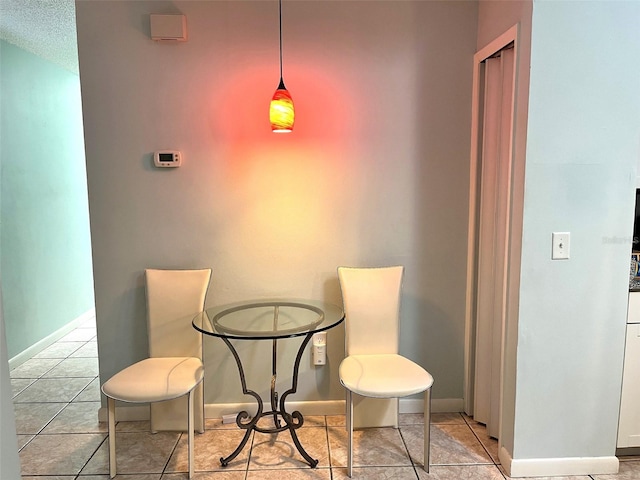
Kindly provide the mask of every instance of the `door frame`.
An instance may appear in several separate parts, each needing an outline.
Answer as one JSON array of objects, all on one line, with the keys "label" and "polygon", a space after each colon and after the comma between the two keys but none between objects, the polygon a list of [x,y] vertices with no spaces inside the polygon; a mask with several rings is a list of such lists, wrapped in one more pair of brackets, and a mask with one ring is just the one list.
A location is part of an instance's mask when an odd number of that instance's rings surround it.
[{"label": "door frame", "polygon": [[[476,53],[473,58],[472,108],[471,137],[469,205],[469,219],[468,228],[465,311],[463,405],[466,413],[472,415],[474,402],[475,344],[475,318],[478,232],[477,231],[477,216],[479,200],[479,167],[482,133],[482,111],[481,106],[482,62],[513,43],[514,47],[513,92],[511,116],[510,155],[510,162],[512,166],[515,158],[515,122],[518,85],[519,39],[519,23],[510,28]],[[513,279],[509,274],[510,229],[509,228],[505,254],[507,260],[505,285],[506,289],[505,302],[508,302],[510,293],[519,282],[513,283]],[[501,383],[500,425],[502,425],[502,403],[504,377],[506,369],[503,363]],[[504,352],[506,345],[505,333],[503,328],[501,342],[502,358],[506,359]],[[509,215],[511,215],[513,204],[513,184],[509,194]],[[513,181],[513,168],[511,168],[511,181]]]}]

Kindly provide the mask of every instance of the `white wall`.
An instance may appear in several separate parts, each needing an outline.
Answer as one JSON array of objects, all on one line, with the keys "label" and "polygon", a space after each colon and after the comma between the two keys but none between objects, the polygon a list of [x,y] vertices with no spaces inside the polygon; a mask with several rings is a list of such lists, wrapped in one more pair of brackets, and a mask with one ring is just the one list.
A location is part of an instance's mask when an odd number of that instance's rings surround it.
[{"label": "white wall", "polygon": [[[276,2],[143,2],[79,1],[76,7],[93,249],[100,370],[103,379],[146,354],[142,272],[145,267],[182,268],[211,266],[215,271],[208,304],[275,295],[320,298],[341,303],[335,268],[340,265],[405,264],[406,274],[400,350],[433,372],[435,399],[462,398],[465,259],[472,57],[476,43],[476,2],[283,2],[284,79],[295,100],[297,118],[294,132],[286,137],[269,132],[267,105],[278,83],[278,14]],[[305,359],[297,400],[342,399],[344,394],[337,381],[337,367],[343,353],[342,329],[330,332],[328,366],[315,370]],[[207,350],[207,403],[240,401],[237,374],[221,341],[210,341]],[[190,35],[188,43],[165,45],[149,40],[148,13],[186,13]],[[155,170],[151,165],[151,152],[167,147],[182,150],[184,165],[176,170]],[[266,363],[258,350],[246,347],[251,378],[262,378],[257,366]],[[290,357],[294,347],[280,347]]]},{"label": "white wall", "polygon": [[[639,154],[640,82],[640,44],[636,33],[640,16],[640,4],[632,2],[534,2],[533,19],[524,226],[520,299],[514,458],[596,457],[614,455],[621,379],[636,168]],[[551,232],[571,231],[571,259],[563,261],[551,261]]]}]

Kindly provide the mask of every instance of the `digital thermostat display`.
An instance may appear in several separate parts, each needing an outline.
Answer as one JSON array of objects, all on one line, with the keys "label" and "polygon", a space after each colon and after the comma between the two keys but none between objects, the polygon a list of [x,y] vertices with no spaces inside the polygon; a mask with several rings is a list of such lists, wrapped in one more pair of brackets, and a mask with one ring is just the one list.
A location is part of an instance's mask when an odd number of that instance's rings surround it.
[{"label": "digital thermostat display", "polygon": [[181,165],[182,155],[180,151],[163,150],[165,151],[158,151],[154,153],[154,166],[164,168],[169,167],[177,167]]}]

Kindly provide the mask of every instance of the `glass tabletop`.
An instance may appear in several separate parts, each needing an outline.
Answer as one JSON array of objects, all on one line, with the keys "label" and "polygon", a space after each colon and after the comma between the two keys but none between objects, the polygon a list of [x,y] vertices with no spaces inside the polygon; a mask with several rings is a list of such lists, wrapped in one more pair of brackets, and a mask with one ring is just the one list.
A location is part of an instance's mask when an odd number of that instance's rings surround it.
[{"label": "glass tabletop", "polygon": [[263,300],[248,301],[207,308],[193,318],[193,327],[205,334],[224,338],[241,339],[274,339],[301,336],[330,329],[341,323],[345,319],[342,309],[333,304],[321,301],[294,299],[269,299]]}]

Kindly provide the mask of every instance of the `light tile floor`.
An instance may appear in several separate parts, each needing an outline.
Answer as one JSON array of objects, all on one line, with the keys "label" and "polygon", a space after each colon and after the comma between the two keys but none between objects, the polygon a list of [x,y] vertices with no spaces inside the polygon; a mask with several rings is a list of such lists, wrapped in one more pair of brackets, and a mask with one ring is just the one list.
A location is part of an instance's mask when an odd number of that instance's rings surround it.
[{"label": "light tile floor", "polygon": [[[38,355],[11,371],[11,376],[23,480],[89,480],[108,479],[108,449],[106,425],[97,421],[97,413],[100,403],[95,325],[87,322]],[[423,416],[418,414],[401,414],[401,428],[373,429],[355,432],[354,478],[373,480],[465,480],[504,480],[509,478],[503,472],[497,456],[497,442],[486,435],[484,427],[466,416],[457,414],[433,414],[430,475],[423,471],[422,432]],[[223,470],[218,458],[228,455],[240,441],[242,434],[234,425],[222,425],[219,420],[207,419],[205,433],[195,435],[195,467],[197,480],[231,480],[346,479],[346,436],[343,416],[314,416],[305,418],[305,424],[299,431],[299,438],[312,457],[320,460],[316,469],[309,468],[295,449],[288,433],[274,434],[255,433],[244,451]],[[187,476],[187,447],[185,434],[165,432],[150,434],[148,422],[118,422],[117,427],[119,480],[185,480]],[[570,477],[555,477],[556,480],[640,480],[640,457],[623,457],[619,474]]]}]

